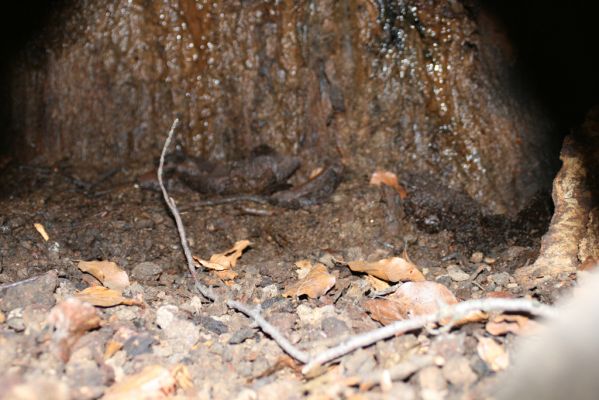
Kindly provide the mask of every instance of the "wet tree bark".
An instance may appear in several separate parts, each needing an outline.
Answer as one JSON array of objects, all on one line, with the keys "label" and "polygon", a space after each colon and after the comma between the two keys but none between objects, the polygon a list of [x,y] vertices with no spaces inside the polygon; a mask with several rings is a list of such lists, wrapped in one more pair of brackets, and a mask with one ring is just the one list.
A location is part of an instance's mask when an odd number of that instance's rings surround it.
[{"label": "wet tree bark", "polygon": [[160,144],[175,114],[181,115],[183,123],[178,136],[187,152],[215,159],[234,159],[265,142],[281,152],[302,156],[304,172],[326,159],[341,158],[346,165],[364,175],[379,167],[401,173],[426,171],[453,189],[464,191],[491,212],[516,213],[541,187],[548,187],[554,171],[551,161],[550,125],[531,99],[521,92],[513,70],[513,53],[499,26],[472,1],[305,0],[212,2],[188,0],[149,1],[144,0],[87,0],[70,3],[52,16],[53,24],[21,53],[9,76],[10,130],[18,157],[53,162],[67,157],[74,163],[109,166],[127,159],[150,163],[159,152]]}]

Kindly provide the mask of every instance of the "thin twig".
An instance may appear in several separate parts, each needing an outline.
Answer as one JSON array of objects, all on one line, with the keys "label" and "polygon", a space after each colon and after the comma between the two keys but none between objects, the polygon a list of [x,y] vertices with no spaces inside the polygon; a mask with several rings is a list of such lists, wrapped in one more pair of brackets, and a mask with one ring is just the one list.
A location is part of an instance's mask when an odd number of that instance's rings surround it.
[{"label": "thin twig", "polygon": [[[208,287],[204,285],[198,280],[190,248],[187,242],[185,229],[174,199],[169,196],[162,179],[163,171],[164,159],[178,123],[178,118],[176,118],[173,123],[169,132],[162,151],[157,175],[159,184],[165,201],[175,219],[180,239],[190,272],[194,280],[196,289],[206,298],[211,300],[217,302],[218,298],[214,292]],[[280,331],[261,316],[260,311],[234,300],[228,300],[224,303],[230,308],[238,311],[253,319],[263,332],[268,335],[286,352],[292,357],[303,363],[309,362],[309,355],[296,347],[288,341]]]},{"label": "thin twig", "polygon": [[384,339],[403,333],[421,328],[429,324],[437,322],[443,319],[449,318],[458,320],[473,312],[480,311],[490,312],[494,311],[509,312],[522,312],[542,317],[550,318],[554,317],[556,313],[554,309],[535,301],[526,299],[513,299],[488,298],[465,301],[442,309],[437,313],[419,316],[406,320],[398,321],[384,327],[360,334],[352,337],[340,345],[327,350],[314,357],[301,370],[305,374],[316,367],[360,348],[366,347]]},{"label": "thin twig", "polygon": [[30,283],[35,281],[45,276],[45,274],[43,275],[39,275],[28,278],[20,281],[9,283],[7,283],[0,285],[0,291],[1,291],[14,287]]},{"label": "thin twig", "polygon": [[262,317],[258,309],[253,309],[237,301],[230,300],[226,302],[228,307],[235,309],[251,318],[256,322],[263,332],[267,334],[288,354],[295,359],[305,364],[309,362],[310,357],[308,353],[300,350],[285,338],[281,332]]},{"label": "thin twig", "polygon": [[191,252],[188,245],[184,226],[176,205],[174,199],[169,196],[163,182],[163,169],[166,152],[171,142],[175,130],[179,123],[179,119],[175,118],[169,132],[163,147],[158,168],[157,176],[164,199],[172,214],[175,219],[180,239],[184,252],[189,270],[195,282],[197,282],[197,276]]}]

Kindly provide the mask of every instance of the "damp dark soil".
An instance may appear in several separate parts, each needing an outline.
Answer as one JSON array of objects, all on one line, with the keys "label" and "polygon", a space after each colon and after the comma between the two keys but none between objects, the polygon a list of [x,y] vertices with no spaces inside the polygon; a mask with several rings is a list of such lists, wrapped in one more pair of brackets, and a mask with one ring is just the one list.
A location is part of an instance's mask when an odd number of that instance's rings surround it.
[{"label": "damp dark soil", "polygon": [[[189,368],[196,398],[298,398],[322,395],[334,398],[360,393],[359,387],[303,377],[292,364],[281,362],[284,353],[248,319],[219,305],[206,302],[193,288],[180,245],[176,227],[159,192],[141,188],[137,181],[144,169],[132,167],[106,171],[79,171],[63,163],[51,168],[10,164],[0,174],[0,286],[4,300],[0,306],[7,322],[0,324],[0,367],[7,387],[50,375],[67,388],[73,398],[99,398],[114,381],[147,365],[182,363]],[[238,240],[246,239],[252,242],[234,269],[240,275],[228,284],[237,299],[262,306],[266,317],[295,343],[313,350],[338,342],[349,335],[377,327],[362,305],[371,292],[361,275],[352,273],[343,262],[355,260],[375,260],[406,253],[428,279],[445,284],[459,299],[479,298],[491,292],[517,296],[526,294],[510,274],[535,259],[552,211],[547,198],[542,196],[514,218],[486,215],[467,195],[447,189],[428,175],[399,177],[409,193],[403,202],[395,191],[368,184],[369,174],[347,168],[336,191],[322,203],[293,209],[239,199],[226,204],[205,206],[206,197],[181,185],[171,185],[172,194],[182,213],[193,255],[204,258],[227,249]],[[383,391],[378,385],[363,393],[370,398],[420,398],[428,389],[456,398],[469,393],[476,398],[486,393],[496,377],[476,354],[476,338],[485,325],[474,322],[440,335],[412,333],[385,341],[342,358],[339,373],[347,378],[365,371],[383,369],[415,354],[432,354],[463,368],[468,379],[462,379],[442,364],[426,367]],[[89,282],[77,266],[77,260],[112,260],[127,271],[134,282],[125,294],[142,297],[146,307],[124,305],[100,309],[105,324],[80,338],[66,364],[50,354],[44,344],[41,317],[57,301],[87,287]],[[323,262],[338,279],[334,288],[319,299],[291,299],[280,296],[286,287],[297,281],[295,262],[302,259]],[[6,295],[10,283],[45,274],[55,269],[55,289],[34,288],[15,302],[7,304]],[[103,356],[108,342],[122,326],[132,330],[135,338],[108,359]],[[186,323],[173,330],[159,322],[167,312]],[[201,280],[220,289],[224,283],[207,272],[198,271]],[[33,226],[40,222],[50,237],[46,242]],[[499,339],[509,346],[514,338],[510,335]],[[549,298],[559,288],[551,287]]]}]

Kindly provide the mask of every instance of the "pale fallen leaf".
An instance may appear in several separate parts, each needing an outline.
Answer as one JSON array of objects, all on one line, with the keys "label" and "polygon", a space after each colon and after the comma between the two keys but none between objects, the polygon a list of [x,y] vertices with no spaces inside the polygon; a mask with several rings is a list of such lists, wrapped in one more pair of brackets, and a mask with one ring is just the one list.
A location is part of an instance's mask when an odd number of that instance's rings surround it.
[{"label": "pale fallen leaf", "polygon": [[393,301],[386,299],[371,299],[364,302],[363,306],[369,313],[372,319],[386,325],[396,321],[405,319],[399,304]]},{"label": "pale fallen leaf", "polygon": [[418,270],[417,266],[405,258],[399,257],[390,258],[372,262],[362,261],[352,261],[348,263],[349,268],[355,272],[363,272],[367,274],[384,280],[389,282],[410,281],[424,281],[425,279],[423,274]]},{"label": "pale fallen leaf", "polygon": [[34,223],[34,226],[35,228],[42,237],[43,237],[44,241],[48,241],[49,240],[49,236],[44,226],[40,223]]},{"label": "pale fallen leaf", "polygon": [[176,381],[171,372],[167,368],[157,365],[151,365],[145,367],[142,371],[136,374],[127,376],[117,383],[107,389],[103,400],[118,400],[141,399],[158,399],[165,398],[169,395],[174,393],[176,389]]},{"label": "pale fallen leaf", "polygon": [[105,286],[111,289],[121,291],[128,287],[130,284],[127,272],[120,268],[116,263],[109,261],[79,261],[78,268],[83,272],[89,273],[101,282]]},{"label": "pale fallen leaf", "polygon": [[311,298],[317,298],[323,295],[335,285],[336,278],[328,272],[325,265],[317,263],[310,270],[306,277],[288,288],[283,294],[283,296],[288,297],[306,295]]},{"label": "pale fallen leaf", "polygon": [[365,278],[366,281],[374,291],[378,292],[388,288],[391,286],[386,282],[385,281],[370,275],[366,275]]},{"label": "pale fallen leaf", "polygon": [[198,263],[206,268],[219,271],[229,269],[235,267],[237,261],[241,256],[243,252],[251,243],[247,240],[242,240],[235,243],[232,248],[222,253],[218,253],[211,256],[209,260],[205,260],[194,256],[193,259]]},{"label": "pale fallen leaf", "polygon": [[436,313],[444,306],[455,304],[458,302],[452,292],[446,287],[440,283],[429,281],[424,281],[420,282],[407,282],[401,285],[395,292],[388,296],[388,299],[393,301],[399,304],[402,314],[406,317]]},{"label": "pale fallen leaf", "polygon": [[101,319],[97,311],[94,307],[75,298],[69,298],[54,306],[48,315],[47,322],[52,330],[52,335],[53,349],[62,360],[66,362],[70,355],[71,348],[84,333],[100,326]]},{"label": "pale fallen leaf", "polygon": [[440,307],[448,305],[456,304],[457,300],[450,290],[441,284],[429,281],[421,282],[408,282],[403,284],[393,293],[388,296],[384,299],[377,299],[366,301],[364,305],[373,319],[378,321],[385,325],[397,320],[406,319],[415,316],[437,313]]},{"label": "pale fallen leaf", "polygon": [[321,166],[321,167],[314,168],[310,173],[309,176],[309,180],[313,179],[320,174],[321,174],[324,169],[325,168]]},{"label": "pale fallen leaf", "polygon": [[477,352],[479,356],[487,365],[491,370],[496,372],[504,370],[509,366],[509,356],[504,347],[504,346],[498,343],[493,338],[479,337],[478,339]]},{"label": "pale fallen leaf", "polygon": [[383,184],[390,187],[396,190],[402,200],[406,198],[408,194],[406,190],[403,186],[399,184],[397,176],[393,173],[389,171],[383,170],[377,170],[372,174],[369,184],[379,186]]},{"label": "pale fallen leaf", "polygon": [[123,297],[120,292],[100,286],[92,286],[94,287],[89,287],[75,294],[75,297],[80,300],[91,304],[95,306],[106,307],[110,307],[118,305],[140,305],[144,304],[140,300]]},{"label": "pale fallen leaf", "polygon": [[495,336],[504,335],[507,333],[512,333],[518,335],[532,335],[537,333],[541,327],[541,324],[522,315],[506,315],[502,314],[495,317],[486,323],[485,329],[491,334]]}]

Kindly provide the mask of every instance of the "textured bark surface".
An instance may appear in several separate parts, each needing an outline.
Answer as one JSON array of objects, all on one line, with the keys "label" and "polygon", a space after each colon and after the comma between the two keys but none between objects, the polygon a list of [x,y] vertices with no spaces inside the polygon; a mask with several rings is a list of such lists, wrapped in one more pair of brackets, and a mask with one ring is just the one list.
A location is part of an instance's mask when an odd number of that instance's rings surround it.
[{"label": "textured bark surface", "polygon": [[439,176],[451,189],[462,190],[493,212],[515,212],[552,178],[547,134],[550,128],[528,98],[513,89],[517,86],[511,70],[513,54],[499,27],[480,8],[458,1],[386,1],[362,0],[242,1],[210,2],[189,0],[131,1],[84,0],[67,6],[52,19],[57,22],[21,54],[13,69],[9,96],[12,104],[10,131],[20,158],[51,162],[67,158],[74,163],[107,166],[133,160],[150,163],[157,154],[163,136],[176,113],[185,121],[178,136],[187,152],[216,160],[237,158],[266,142],[280,152],[303,156],[302,170],[307,171],[324,159],[341,157],[347,165],[365,175],[380,166],[397,172],[424,171]]},{"label": "textured bark surface", "polygon": [[584,125],[574,134],[565,138],[560,157],[563,164],[553,183],[553,200],[555,209],[548,232],[543,236],[539,256],[533,265],[519,269],[516,273],[516,278],[526,286],[533,286],[543,281],[558,277],[558,275],[574,273],[582,263],[595,264],[599,257],[599,106],[589,112]]}]

